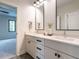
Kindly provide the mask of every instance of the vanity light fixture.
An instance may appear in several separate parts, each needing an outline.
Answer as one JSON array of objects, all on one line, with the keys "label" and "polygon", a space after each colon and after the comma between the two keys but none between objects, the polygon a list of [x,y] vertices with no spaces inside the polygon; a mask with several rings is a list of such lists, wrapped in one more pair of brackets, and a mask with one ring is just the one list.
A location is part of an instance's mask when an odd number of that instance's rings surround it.
[{"label": "vanity light fixture", "polygon": [[39,5],[41,3],[39,2],[41,1],[37,0],[36,4]]},{"label": "vanity light fixture", "polygon": [[34,2],[34,6],[36,6],[36,2]]},{"label": "vanity light fixture", "polygon": [[34,6],[37,7],[39,7],[47,2],[46,0],[38,0],[34,2]]}]

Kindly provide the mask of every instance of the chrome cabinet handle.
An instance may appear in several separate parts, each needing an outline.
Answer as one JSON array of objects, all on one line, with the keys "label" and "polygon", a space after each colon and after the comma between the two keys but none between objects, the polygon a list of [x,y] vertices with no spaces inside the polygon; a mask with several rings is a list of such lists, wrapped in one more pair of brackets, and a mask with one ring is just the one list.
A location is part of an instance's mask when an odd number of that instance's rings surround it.
[{"label": "chrome cabinet handle", "polygon": [[31,43],[31,41],[28,41],[28,43]]},{"label": "chrome cabinet handle", "polygon": [[55,56],[59,58],[61,57],[61,55],[57,53],[55,53]]},{"label": "chrome cabinet handle", "polygon": [[38,50],[43,50],[41,48],[37,47]]},{"label": "chrome cabinet handle", "polygon": [[60,56],[62,55],[58,54],[58,58],[62,57]]},{"label": "chrome cabinet handle", "polygon": [[41,40],[37,40],[39,42],[43,42]]},{"label": "chrome cabinet handle", "polygon": [[55,57],[56,56],[59,54],[55,53]]},{"label": "chrome cabinet handle", "polygon": [[36,57],[37,59],[41,59],[37,56]]}]

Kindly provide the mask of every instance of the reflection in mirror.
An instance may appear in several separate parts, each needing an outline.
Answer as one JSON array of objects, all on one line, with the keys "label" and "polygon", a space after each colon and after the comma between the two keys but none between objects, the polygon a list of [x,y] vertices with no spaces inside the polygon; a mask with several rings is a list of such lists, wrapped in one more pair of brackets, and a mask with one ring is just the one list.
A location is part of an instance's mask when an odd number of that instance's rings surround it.
[{"label": "reflection in mirror", "polygon": [[56,18],[57,16],[56,21],[56,29],[59,30],[75,30],[73,31],[79,30],[79,0],[57,0],[57,14]]},{"label": "reflection in mirror", "polygon": [[44,5],[39,6],[41,7],[36,7],[36,18],[35,23],[36,25],[35,26],[37,27],[35,28],[40,30],[44,29]]}]

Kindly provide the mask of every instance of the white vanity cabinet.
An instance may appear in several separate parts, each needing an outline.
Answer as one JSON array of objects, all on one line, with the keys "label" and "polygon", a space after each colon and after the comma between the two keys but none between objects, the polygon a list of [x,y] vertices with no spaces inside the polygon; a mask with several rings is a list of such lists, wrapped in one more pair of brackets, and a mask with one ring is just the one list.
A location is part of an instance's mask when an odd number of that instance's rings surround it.
[{"label": "white vanity cabinet", "polygon": [[33,59],[44,59],[44,56],[37,52],[35,58]]},{"label": "white vanity cabinet", "polygon": [[63,53],[57,51],[47,47],[45,47],[45,59],[77,59],[73,57]]},{"label": "white vanity cabinet", "polygon": [[76,58],[63,53],[58,53],[60,57],[57,58],[60,59],[78,59]]},{"label": "white vanity cabinet", "polygon": [[54,55],[58,52],[54,50],[47,47],[45,47],[45,59],[57,59],[56,55]]},{"label": "white vanity cabinet", "polygon": [[[45,40],[45,59],[48,59],[49,58],[49,59],[78,59],[75,57],[74,56],[70,55],[65,52],[67,50],[64,49],[64,51],[61,49],[66,47],[65,44],[59,42],[56,42],[57,41]],[[62,45],[64,45],[62,46]],[[72,51],[72,52],[74,52]],[[62,45],[61,44],[62,44]],[[61,45],[61,46],[60,46]],[[64,46],[64,47],[63,47]],[[70,51],[70,50],[69,50]]]},{"label": "white vanity cabinet", "polygon": [[44,39],[43,39],[36,37],[26,35],[26,51],[35,59],[44,59]]},{"label": "white vanity cabinet", "polygon": [[34,41],[33,37],[29,36],[27,36],[26,39],[26,51],[33,57],[35,57],[35,52],[36,52],[35,48],[36,44]]},{"label": "white vanity cabinet", "polygon": [[[52,38],[52,40],[44,38],[36,37],[37,36],[26,35],[26,48],[27,46],[26,51],[33,57],[35,58],[33,59],[79,59],[79,52],[78,49],[79,51],[79,47],[75,47],[75,46],[69,44],[63,43],[56,41],[55,42]],[[78,51],[78,52],[77,52],[77,51]]]},{"label": "white vanity cabinet", "polygon": [[36,45],[36,50],[35,59],[44,59],[44,39],[36,37],[35,39]]}]

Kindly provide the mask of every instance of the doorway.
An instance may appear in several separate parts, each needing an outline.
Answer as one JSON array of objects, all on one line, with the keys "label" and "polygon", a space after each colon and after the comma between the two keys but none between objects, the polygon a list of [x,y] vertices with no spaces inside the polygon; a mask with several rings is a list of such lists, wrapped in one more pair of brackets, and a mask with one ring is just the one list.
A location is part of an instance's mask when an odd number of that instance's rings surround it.
[{"label": "doorway", "polygon": [[16,7],[10,6],[3,3],[0,3],[0,59],[8,59],[16,56],[16,22],[17,8]]}]

